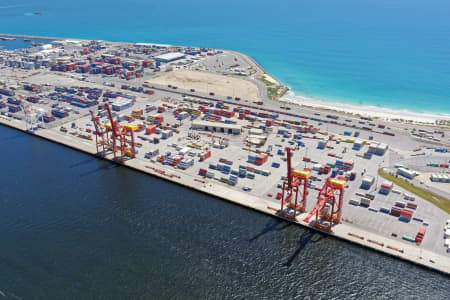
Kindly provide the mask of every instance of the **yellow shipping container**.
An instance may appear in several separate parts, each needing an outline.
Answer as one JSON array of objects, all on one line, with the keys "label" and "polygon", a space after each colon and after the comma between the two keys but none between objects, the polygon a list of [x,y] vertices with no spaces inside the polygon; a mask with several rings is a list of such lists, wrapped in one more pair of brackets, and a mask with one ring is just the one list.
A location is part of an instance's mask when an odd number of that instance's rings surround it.
[{"label": "yellow shipping container", "polygon": [[137,125],[127,124],[123,126],[125,127],[123,128],[134,130],[132,131],[136,131],[139,127]]},{"label": "yellow shipping container", "polygon": [[186,145],[189,147],[197,149],[201,149],[202,147],[203,146],[194,143],[192,144]]},{"label": "yellow shipping container", "polygon": [[298,176],[302,178],[309,178],[311,174],[311,171],[303,170],[294,169],[294,173]]},{"label": "yellow shipping container", "polygon": [[344,188],[346,184],[346,181],[344,180],[331,179],[330,181],[331,185],[336,186],[334,187]]}]

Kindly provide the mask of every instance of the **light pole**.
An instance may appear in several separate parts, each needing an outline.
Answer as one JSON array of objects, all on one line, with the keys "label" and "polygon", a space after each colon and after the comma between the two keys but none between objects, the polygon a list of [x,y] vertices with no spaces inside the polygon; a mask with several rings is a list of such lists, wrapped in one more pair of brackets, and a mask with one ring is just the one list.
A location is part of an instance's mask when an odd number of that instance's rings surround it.
[{"label": "light pole", "polygon": [[380,162],[378,165],[377,172],[376,183],[375,187],[375,191],[376,191],[378,184],[379,172],[378,171],[380,168]]},{"label": "light pole", "polygon": [[[305,144],[305,157],[307,157],[308,148]],[[304,163],[305,163],[305,169],[306,167],[306,159]]]}]

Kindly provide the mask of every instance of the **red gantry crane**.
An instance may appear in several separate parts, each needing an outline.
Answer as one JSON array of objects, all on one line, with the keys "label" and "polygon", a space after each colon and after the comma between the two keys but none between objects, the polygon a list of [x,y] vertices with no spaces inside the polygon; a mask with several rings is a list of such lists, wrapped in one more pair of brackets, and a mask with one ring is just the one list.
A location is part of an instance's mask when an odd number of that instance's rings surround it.
[{"label": "red gantry crane", "polygon": [[[102,146],[104,152],[106,148],[107,149],[113,151],[114,160],[121,162],[124,162],[124,157],[126,156],[134,158],[136,153],[135,147],[134,134],[132,126],[123,126],[119,124],[119,122],[114,120],[112,114],[111,110],[108,104],[106,102],[105,106],[107,110],[110,123],[105,125],[106,130],[104,130],[99,121],[98,117],[94,117],[92,110],[91,112],[92,120],[96,128],[96,142],[100,136]],[[98,150],[98,141],[97,143],[97,152]]]},{"label": "red gantry crane", "polygon": [[283,185],[281,203],[281,209],[279,213],[280,215],[288,218],[295,219],[298,212],[305,212],[306,208],[308,189],[309,178],[311,174],[311,170],[307,169],[301,170],[293,169],[291,161],[292,155],[291,149],[288,147],[286,148],[287,162],[287,177],[284,182]]},{"label": "red gantry crane", "polygon": [[345,178],[340,177],[336,179],[332,178],[328,178],[321,190],[319,192],[317,204],[304,220],[305,222],[309,223],[312,216],[315,214],[315,222],[313,226],[320,229],[332,232],[332,227],[334,223],[341,223],[341,219],[343,202],[344,190],[346,183]]}]

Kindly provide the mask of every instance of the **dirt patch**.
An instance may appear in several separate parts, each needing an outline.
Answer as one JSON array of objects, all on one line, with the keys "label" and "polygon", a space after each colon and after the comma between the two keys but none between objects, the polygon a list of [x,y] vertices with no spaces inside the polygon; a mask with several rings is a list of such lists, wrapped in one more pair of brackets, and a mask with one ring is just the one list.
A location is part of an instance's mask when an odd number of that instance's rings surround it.
[{"label": "dirt patch", "polygon": [[183,70],[176,70],[161,75],[148,81],[150,82],[163,85],[173,85],[183,89],[194,89],[197,91],[207,93],[213,92],[215,95],[239,97],[243,99],[254,101],[260,99],[258,95],[258,87],[253,83],[247,80],[228,76],[204,72]]}]

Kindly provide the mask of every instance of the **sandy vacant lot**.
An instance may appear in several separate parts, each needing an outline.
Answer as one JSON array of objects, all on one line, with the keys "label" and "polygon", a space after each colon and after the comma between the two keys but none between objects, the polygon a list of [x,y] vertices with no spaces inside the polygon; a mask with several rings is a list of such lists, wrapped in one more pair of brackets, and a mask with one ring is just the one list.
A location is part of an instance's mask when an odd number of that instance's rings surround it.
[{"label": "sandy vacant lot", "polygon": [[216,95],[225,96],[229,96],[240,97],[241,99],[252,100],[259,100],[257,86],[253,83],[246,80],[223,75],[209,73],[205,72],[182,70],[176,70],[161,75],[153,79],[149,80],[149,82],[165,85],[171,84],[183,89],[195,89],[196,91],[208,93],[213,91]]}]

